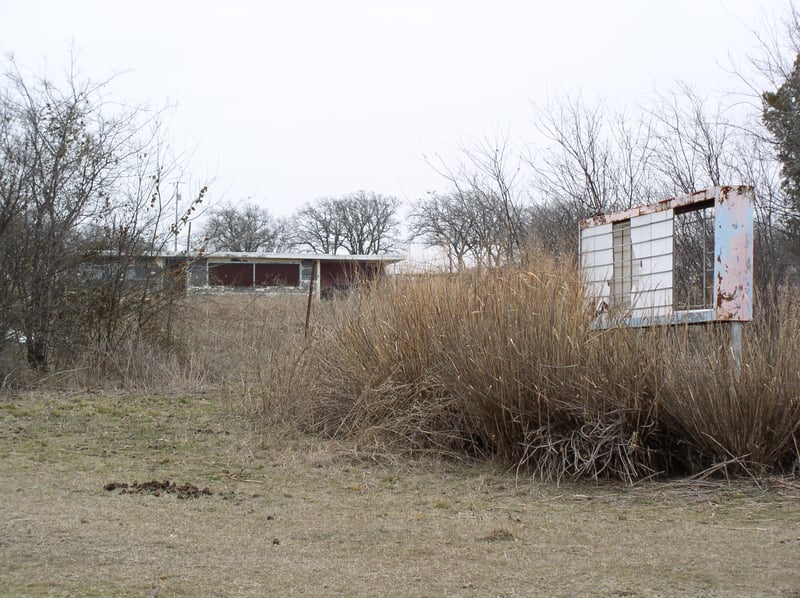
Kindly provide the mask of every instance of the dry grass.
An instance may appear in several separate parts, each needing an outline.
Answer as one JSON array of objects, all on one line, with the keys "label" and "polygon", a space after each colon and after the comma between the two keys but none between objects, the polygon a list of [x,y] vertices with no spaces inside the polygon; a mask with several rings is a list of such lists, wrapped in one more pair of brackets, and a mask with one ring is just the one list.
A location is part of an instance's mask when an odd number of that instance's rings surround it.
[{"label": "dry grass", "polygon": [[734,473],[756,476],[773,471],[800,473],[800,453],[797,448],[800,437],[800,370],[797,366],[797,351],[800,346],[800,305],[791,303],[786,292],[780,299],[780,314],[761,313],[745,330],[741,373],[737,373],[729,345],[728,329],[723,327],[693,330],[694,338],[684,329],[674,340],[675,349],[671,351],[672,367],[666,369],[661,397],[665,427],[684,442],[685,457],[693,470],[727,462]]},{"label": "dry grass", "polygon": [[580,282],[573,266],[542,255],[530,267],[489,270],[454,276],[421,276],[397,280],[329,305],[310,344],[303,344],[301,376],[293,379],[290,391],[275,395],[268,387],[261,392],[265,413],[290,406],[295,419],[306,429],[389,451],[425,452],[458,457],[488,457],[541,478],[551,480],[608,477],[629,481],[661,474],[696,474],[709,470],[741,476],[798,471],[800,419],[800,376],[794,355],[800,340],[800,310],[786,301],[778,327],[769,318],[747,327],[743,371],[737,376],[722,329],[682,328],[593,330],[589,325]]},{"label": "dry grass", "polygon": [[[213,387],[228,404],[237,404],[239,411],[255,417],[266,423],[295,421],[298,407],[305,406],[305,401],[298,401],[296,394],[304,376],[304,358],[308,344],[305,334],[306,298],[298,295],[271,295],[241,294],[237,295],[214,295],[189,297],[187,311],[191,315],[184,342],[189,359],[213,381]],[[315,304],[314,317],[321,305]]]},{"label": "dry grass", "polygon": [[[45,394],[33,392],[0,398],[0,594],[11,596],[231,596],[296,595],[601,596],[704,595],[793,596],[800,590],[796,558],[800,544],[800,488],[790,480],[764,480],[761,488],[749,482],[644,483],[637,486],[568,484],[558,487],[505,473],[487,464],[464,464],[429,459],[388,460],[345,443],[304,436],[284,427],[264,427],[262,436],[231,406],[209,396],[164,396],[100,393]],[[122,494],[104,489],[106,483],[153,479],[207,486],[213,494],[183,501],[171,494]]]},{"label": "dry grass", "polygon": [[333,301],[314,302],[311,331],[305,331],[306,297],[246,294],[189,296],[170,322],[169,345],[133,338],[102,359],[108,379],[93,378],[91,366],[50,373],[38,381],[38,388],[95,388],[115,384],[126,388],[212,392],[265,427],[280,424],[353,443],[362,450],[388,457],[429,455],[466,460],[490,460],[517,473],[551,481],[609,478],[629,482],[664,475],[743,475],[753,477],[800,472],[800,373],[794,356],[800,343],[800,306],[787,294],[774,294],[746,330],[742,371],[737,374],[723,327],[594,330],[590,325],[575,265],[541,254],[527,267],[510,267],[459,274],[398,278]]}]

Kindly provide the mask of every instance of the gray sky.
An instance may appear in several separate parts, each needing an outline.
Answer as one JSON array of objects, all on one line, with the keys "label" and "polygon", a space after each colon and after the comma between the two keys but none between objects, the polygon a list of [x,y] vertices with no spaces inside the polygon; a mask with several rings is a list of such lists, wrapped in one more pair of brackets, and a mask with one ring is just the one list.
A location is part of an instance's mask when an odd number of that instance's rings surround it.
[{"label": "gray sky", "polygon": [[739,59],[755,51],[754,29],[788,13],[788,0],[439,0],[417,1],[296,0],[250,2],[154,1],[0,0],[0,51],[13,54],[27,70],[57,69],[66,63],[72,42],[79,51],[77,64],[84,75],[97,79],[122,72],[112,85],[119,96],[156,105],[177,104],[170,120],[172,137],[176,146],[192,151],[192,183],[214,176],[210,197],[235,202],[249,197],[279,215],[287,215],[308,200],[363,189],[395,195],[408,202],[447,185],[423,159],[423,155],[450,154],[456,145],[495,131],[508,131],[514,143],[531,140],[532,101],[541,104],[564,91],[581,91],[586,98],[601,95],[612,104],[645,102],[655,89],[670,89],[679,78],[704,91],[717,92],[736,83],[726,71],[730,55]]}]

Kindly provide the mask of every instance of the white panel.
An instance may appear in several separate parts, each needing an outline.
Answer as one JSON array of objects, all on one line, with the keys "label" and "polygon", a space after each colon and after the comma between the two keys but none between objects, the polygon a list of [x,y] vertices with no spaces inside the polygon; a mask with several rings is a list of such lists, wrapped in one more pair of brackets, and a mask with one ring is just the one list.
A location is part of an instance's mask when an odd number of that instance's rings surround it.
[{"label": "white panel", "polygon": [[671,238],[672,234],[672,220],[668,221],[665,221],[653,223],[650,228],[651,234],[651,238],[654,240],[667,237]]},{"label": "white panel", "polygon": [[660,306],[672,312],[672,289],[667,287],[660,290],[655,291],[652,293],[654,306]]},{"label": "white panel", "polygon": [[593,275],[592,280],[596,280],[607,281],[611,279],[613,275],[613,266],[608,264],[605,264],[594,267],[591,271]]},{"label": "white panel", "polygon": [[652,255],[652,243],[649,239],[638,242],[632,242],[632,253],[633,259],[639,259],[648,257]]},{"label": "white panel", "polygon": [[613,243],[611,234],[606,235],[583,237],[581,244],[581,249],[583,253],[611,248]]},{"label": "white panel", "polygon": [[671,236],[667,238],[662,238],[653,240],[652,244],[653,244],[651,253],[650,255],[656,256],[672,254],[673,245]]},{"label": "white panel", "polygon": [[670,269],[659,273],[652,273],[650,277],[652,285],[652,289],[660,292],[667,289],[671,289],[672,283],[672,274]]},{"label": "white panel", "polygon": [[597,247],[597,237],[593,236],[582,236],[581,241],[581,253],[585,254],[588,252],[594,251]]},{"label": "white panel", "polygon": [[639,292],[637,295],[636,308],[641,309],[649,309],[652,303],[652,294],[649,292]]},{"label": "white panel", "polygon": [[587,294],[589,297],[596,298],[607,297],[609,287],[606,281],[599,281],[587,285]]},{"label": "white panel", "polygon": [[613,237],[611,231],[603,235],[599,235],[594,237],[595,246],[596,250],[604,250],[606,249],[611,250],[613,246]]},{"label": "white panel", "polygon": [[586,283],[593,283],[602,282],[604,284],[612,278],[613,271],[612,266],[605,265],[592,268],[584,269],[583,278]]},{"label": "white panel", "polygon": [[611,234],[613,225],[610,223],[582,229],[581,234],[583,237],[594,236],[609,235]]},{"label": "white panel", "polygon": [[650,227],[639,229],[631,229],[631,242],[633,246],[643,243],[651,241],[650,231]]},{"label": "white panel", "polygon": [[640,285],[648,284],[650,286],[640,286],[640,288],[655,288],[655,281],[662,282],[661,275],[666,274],[671,275],[672,269],[670,266],[672,262],[667,255],[663,257],[652,257],[641,260],[641,270],[644,274],[640,277],[642,281]]},{"label": "white panel", "polygon": [[652,274],[653,270],[652,265],[653,267],[653,262],[655,258],[643,258],[639,260],[641,271],[647,273],[648,276]]},{"label": "white panel", "polygon": [[614,225],[609,222],[608,224],[602,224],[598,226],[594,226],[591,228],[587,228],[583,230],[589,232],[595,235],[610,235]]},{"label": "white panel", "polygon": [[655,212],[651,215],[651,222],[653,223],[667,221],[671,221],[673,216],[673,209],[669,209]]},{"label": "white panel", "polygon": [[671,254],[665,255],[649,258],[649,263],[642,265],[652,273],[671,273],[672,269],[672,256]]},{"label": "white panel", "polygon": [[584,269],[602,266],[611,266],[613,263],[613,250],[609,247],[608,249],[595,251],[583,255],[582,265]]},{"label": "white panel", "polygon": [[671,310],[671,289],[667,288],[663,289],[656,289],[652,290],[647,293],[647,307],[654,309],[659,309],[660,313],[662,307]]}]

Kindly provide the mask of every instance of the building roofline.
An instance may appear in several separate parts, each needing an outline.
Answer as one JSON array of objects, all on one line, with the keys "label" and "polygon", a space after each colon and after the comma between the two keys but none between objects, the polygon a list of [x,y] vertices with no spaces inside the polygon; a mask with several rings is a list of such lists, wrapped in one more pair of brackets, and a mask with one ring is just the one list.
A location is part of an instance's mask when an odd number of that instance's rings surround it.
[{"label": "building roofline", "polygon": [[217,260],[222,259],[237,260],[241,261],[246,260],[302,261],[307,260],[349,262],[396,263],[406,259],[405,255],[393,254],[371,255],[357,255],[347,254],[343,255],[302,253],[276,253],[254,252],[207,252],[164,251],[148,253],[149,257],[180,258],[190,258],[194,259],[201,258]]},{"label": "building roofline", "polygon": [[644,215],[671,209],[677,209],[709,201],[724,201],[732,191],[738,194],[752,192],[753,187],[742,185],[738,186],[717,186],[650,204],[631,208],[620,212],[599,215],[580,221],[580,229],[586,229],[605,224],[611,224]]}]

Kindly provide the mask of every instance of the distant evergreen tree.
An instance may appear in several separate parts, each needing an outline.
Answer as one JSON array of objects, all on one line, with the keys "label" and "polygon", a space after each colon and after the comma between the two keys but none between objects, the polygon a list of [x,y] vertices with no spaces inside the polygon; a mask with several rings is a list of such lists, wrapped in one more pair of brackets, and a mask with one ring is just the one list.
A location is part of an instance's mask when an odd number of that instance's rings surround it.
[{"label": "distant evergreen tree", "polygon": [[795,253],[800,247],[800,54],[798,54],[790,74],[775,92],[765,92],[762,97],[764,106],[763,111],[763,122],[774,138],[778,149],[777,154],[782,166],[783,187],[788,199],[786,223]]}]

